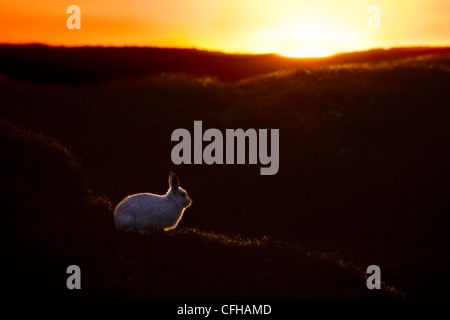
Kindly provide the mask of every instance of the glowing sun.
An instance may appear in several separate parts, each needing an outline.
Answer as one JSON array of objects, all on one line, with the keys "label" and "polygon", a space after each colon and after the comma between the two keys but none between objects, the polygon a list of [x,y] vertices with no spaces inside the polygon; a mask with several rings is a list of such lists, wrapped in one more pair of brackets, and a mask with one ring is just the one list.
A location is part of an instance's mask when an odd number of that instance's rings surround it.
[{"label": "glowing sun", "polygon": [[341,51],[350,51],[359,44],[357,34],[352,30],[337,20],[327,15],[315,14],[310,13],[298,16],[286,22],[267,28],[264,32],[263,39],[267,46],[271,46],[271,50],[285,56],[294,57],[321,57],[328,56]]}]

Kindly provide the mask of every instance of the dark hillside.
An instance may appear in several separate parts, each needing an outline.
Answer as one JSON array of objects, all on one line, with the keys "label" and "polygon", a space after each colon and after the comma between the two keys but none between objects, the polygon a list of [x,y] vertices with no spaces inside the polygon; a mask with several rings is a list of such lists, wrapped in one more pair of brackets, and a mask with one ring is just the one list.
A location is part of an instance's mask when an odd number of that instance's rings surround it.
[{"label": "dark hillside", "polygon": [[[168,189],[167,176],[172,169],[194,200],[180,224],[180,229],[166,238],[156,236],[143,240],[183,247],[175,239],[209,247],[208,234],[232,237],[239,234],[252,239],[274,239],[281,242],[283,255],[279,258],[272,245],[248,252],[237,246],[257,262],[260,249],[262,258],[276,255],[286,269],[292,256],[291,246],[309,251],[329,252],[364,269],[371,264],[380,264],[385,282],[406,293],[407,298],[448,298],[446,274],[449,270],[450,226],[448,196],[450,176],[449,120],[450,55],[446,53],[417,55],[414,50],[399,49],[392,51],[357,53],[353,59],[367,55],[361,62],[325,64],[321,66],[280,70],[233,82],[182,74],[162,74],[128,78],[132,69],[123,64],[127,78],[89,84],[90,75],[80,72],[84,85],[76,85],[37,71],[36,82],[19,80],[11,74],[0,77],[0,116],[34,132],[53,137],[60,143],[33,133],[31,137],[7,123],[3,128],[2,147],[4,151],[2,189],[6,198],[8,223],[21,227],[20,219],[46,225],[46,220],[35,218],[36,207],[57,226],[65,223],[70,230],[75,220],[84,224],[77,231],[90,237],[128,243],[142,239],[125,240],[110,229],[112,221],[109,205],[114,206],[126,195],[139,192],[163,193]],[[172,147],[171,134],[176,128],[185,128],[192,132],[194,120],[202,120],[204,129],[211,128],[276,128],[280,130],[280,170],[275,176],[260,176],[259,165],[173,165],[170,155]],[[89,252],[107,252],[103,263],[74,249],[79,259],[92,261],[92,268],[116,259],[119,245],[110,247],[107,240]],[[243,260],[256,275],[263,272],[261,264]],[[90,54],[108,80],[110,71]],[[305,257],[300,253],[292,263],[300,269]],[[28,227],[21,233],[39,240],[42,233],[30,233]],[[335,287],[327,285],[322,296],[334,295]],[[223,246],[223,258],[237,258]],[[139,253],[130,252],[126,259],[139,260]],[[144,295],[143,291],[130,289],[128,294]],[[51,83],[48,79],[58,79],[63,83]],[[341,295],[348,296],[360,291],[355,290]],[[295,270],[282,269],[288,276]],[[141,263],[150,269],[150,260]],[[276,284],[278,274],[269,280]],[[85,230],[87,219],[94,219]],[[45,245],[54,243],[53,235]],[[195,257],[199,252],[185,251]],[[312,291],[304,296],[317,297]],[[225,262],[218,256],[217,265]],[[39,255],[42,251],[27,249]],[[222,292],[232,294],[229,287]],[[61,145],[70,150],[70,157]]]},{"label": "dark hillside", "polygon": [[[381,298],[400,299],[404,295],[392,288],[384,286],[382,291],[370,291],[365,288],[364,274],[353,263],[345,264],[334,254],[309,251],[294,243],[290,244],[263,238],[259,240],[204,232],[194,229],[180,229],[169,233],[143,236],[117,232],[112,225],[112,214],[109,201],[94,196],[87,186],[83,173],[69,153],[52,139],[19,128],[1,119],[0,126],[0,140],[6,156],[2,158],[1,172],[2,210],[5,214],[1,266],[5,276],[2,287],[10,298],[110,298],[133,299],[339,299],[349,298],[360,299]],[[70,291],[65,288],[66,268],[73,263],[79,265],[82,271],[82,291]]]}]

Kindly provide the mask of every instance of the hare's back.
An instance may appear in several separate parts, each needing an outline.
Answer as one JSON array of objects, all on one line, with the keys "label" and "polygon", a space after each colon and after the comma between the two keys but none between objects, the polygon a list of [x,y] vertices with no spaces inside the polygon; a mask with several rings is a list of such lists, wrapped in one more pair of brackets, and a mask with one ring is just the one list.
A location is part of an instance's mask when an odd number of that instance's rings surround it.
[{"label": "hare's back", "polygon": [[161,200],[160,196],[148,193],[141,193],[135,194],[127,197],[121,202],[120,202],[116,208],[116,213],[126,212],[128,213],[141,211],[143,207],[149,207],[157,205]]}]

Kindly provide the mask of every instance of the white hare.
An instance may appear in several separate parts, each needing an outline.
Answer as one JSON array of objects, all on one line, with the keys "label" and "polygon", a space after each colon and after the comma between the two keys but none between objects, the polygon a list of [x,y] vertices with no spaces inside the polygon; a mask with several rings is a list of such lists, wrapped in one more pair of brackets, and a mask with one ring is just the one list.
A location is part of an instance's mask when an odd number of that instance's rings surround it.
[{"label": "white hare", "polygon": [[183,215],[184,211],[192,202],[185,190],[180,187],[178,177],[170,171],[169,178],[170,187],[165,195],[159,195],[148,193],[142,193],[136,194],[126,197],[123,201],[119,203],[115,210],[114,218],[115,228],[126,231],[135,231],[140,233],[144,233],[151,230],[168,230],[176,228]]}]

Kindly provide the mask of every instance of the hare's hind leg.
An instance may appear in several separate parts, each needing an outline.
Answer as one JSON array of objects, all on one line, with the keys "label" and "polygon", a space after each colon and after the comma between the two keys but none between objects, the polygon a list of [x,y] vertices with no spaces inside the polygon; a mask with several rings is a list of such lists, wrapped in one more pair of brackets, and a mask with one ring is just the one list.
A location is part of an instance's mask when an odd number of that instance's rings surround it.
[{"label": "hare's hind leg", "polygon": [[135,219],[133,216],[129,215],[123,215],[119,216],[116,216],[115,219],[115,225],[116,229],[122,230],[128,232],[136,231],[135,230]]}]

